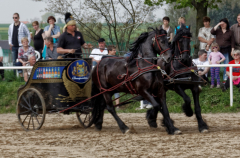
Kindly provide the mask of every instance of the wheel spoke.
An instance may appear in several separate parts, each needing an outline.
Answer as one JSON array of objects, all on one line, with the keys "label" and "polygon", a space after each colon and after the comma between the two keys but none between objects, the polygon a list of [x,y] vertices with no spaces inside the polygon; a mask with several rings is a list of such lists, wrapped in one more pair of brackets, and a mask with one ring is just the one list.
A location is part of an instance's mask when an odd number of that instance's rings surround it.
[{"label": "wheel spoke", "polygon": [[32,116],[31,114],[28,124],[28,128],[26,129],[29,129],[29,127],[31,120]]},{"label": "wheel spoke", "polygon": [[31,107],[30,103],[27,102],[25,97],[23,95],[22,97],[25,102],[26,102],[30,109],[31,109]]},{"label": "wheel spoke", "polygon": [[83,123],[85,123],[87,116],[86,114],[86,116]]},{"label": "wheel spoke", "polygon": [[29,112],[22,123],[23,125],[25,121],[29,114]]},{"label": "wheel spoke", "polygon": [[32,111],[32,110],[28,108],[24,105],[20,103],[21,106],[30,111]]},{"label": "wheel spoke", "polygon": [[40,125],[40,124],[36,116],[35,117],[35,118],[39,125]]},{"label": "wheel spoke", "polygon": [[32,118],[33,130],[35,130],[34,121],[33,120],[33,116]]},{"label": "wheel spoke", "polygon": [[32,98],[28,96],[29,105],[30,103],[31,105],[30,99]]},{"label": "wheel spoke", "polygon": [[91,121],[91,117],[89,112],[89,123]]},{"label": "wheel spoke", "polygon": [[27,109],[33,113],[41,117],[43,116],[41,116],[37,113],[31,109],[27,108],[27,107],[20,103],[20,105]]},{"label": "wheel spoke", "polygon": [[30,110],[23,112],[18,115],[21,115],[27,113],[31,112],[30,111]]}]

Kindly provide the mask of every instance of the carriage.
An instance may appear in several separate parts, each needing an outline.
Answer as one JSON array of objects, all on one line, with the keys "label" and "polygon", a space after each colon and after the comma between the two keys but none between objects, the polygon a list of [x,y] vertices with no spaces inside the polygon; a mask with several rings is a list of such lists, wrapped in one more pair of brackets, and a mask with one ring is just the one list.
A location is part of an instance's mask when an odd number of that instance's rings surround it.
[{"label": "carriage", "polygon": [[27,83],[23,86],[18,89],[18,98],[16,110],[17,115],[20,125],[26,130],[37,130],[41,128],[45,120],[46,114],[55,113],[64,110],[64,114],[68,114],[76,111],[76,116],[79,122],[85,127],[89,126],[93,123],[92,114],[91,100],[85,101],[80,105],[67,110],[66,109],[74,105],[79,102],[91,97],[91,89],[92,85],[91,76],[92,66],[92,62],[91,58],[85,58],[83,59],[71,59],[49,60],[40,60],[33,66],[31,74]]},{"label": "carriage", "polygon": [[[203,121],[201,114],[201,109],[199,103],[199,92],[198,85],[204,83],[204,80],[200,81],[196,72],[197,67],[192,64],[192,60],[190,56],[190,40],[191,36],[190,29],[183,26],[178,31],[173,40],[173,51],[170,49],[166,35],[166,31],[161,28],[148,33],[141,34],[137,40],[132,45],[132,54],[129,59],[112,57],[104,60],[103,64],[99,63],[92,71],[92,62],[90,58],[78,59],[68,59],[41,61],[37,62],[34,66],[28,82],[18,90],[17,115],[20,123],[25,130],[35,130],[40,129],[44,122],[46,114],[54,112],[68,114],[75,111],[80,123],[85,127],[89,127],[94,123],[96,129],[101,130],[103,121],[104,110],[107,109],[113,116],[117,122],[120,129],[123,133],[127,133],[129,129],[117,115],[112,102],[112,95],[117,92],[122,92],[134,95],[139,95],[151,102],[154,108],[147,111],[146,118],[150,127],[157,127],[156,118],[157,120],[158,111],[162,113],[163,117],[163,124],[169,134],[179,134],[182,132],[174,126],[170,118],[166,103],[166,90],[173,90],[183,98],[185,102],[182,106],[184,113],[190,118],[193,114],[190,100],[183,90],[187,89],[191,89],[193,94],[195,110],[198,122],[198,127],[200,132],[208,132],[208,125]],[[160,56],[156,57],[158,53]]]}]

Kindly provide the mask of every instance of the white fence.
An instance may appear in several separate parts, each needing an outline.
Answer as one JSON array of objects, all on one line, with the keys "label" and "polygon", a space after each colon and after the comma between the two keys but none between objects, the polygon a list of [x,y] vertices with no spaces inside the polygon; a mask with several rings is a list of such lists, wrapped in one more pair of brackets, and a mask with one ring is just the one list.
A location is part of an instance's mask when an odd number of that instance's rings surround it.
[{"label": "white fence", "polygon": [[[229,67],[229,71],[231,73],[229,74],[233,74],[232,73],[232,67],[240,67],[240,64],[215,64],[211,65],[197,65],[197,67]],[[234,105],[233,104],[233,82],[231,82],[232,80],[232,76],[233,75],[230,75],[230,106]]]},{"label": "white fence", "polygon": [[[230,74],[232,74],[232,67],[240,67],[240,64],[219,64],[217,65],[197,65],[197,67],[229,67]],[[24,66],[20,67],[14,66],[10,66],[12,67],[0,67],[0,71],[2,69],[6,70],[13,69],[32,69],[32,66]],[[230,82],[230,106],[234,105],[233,104],[233,82]],[[232,81],[232,75],[230,75],[230,81]]]}]

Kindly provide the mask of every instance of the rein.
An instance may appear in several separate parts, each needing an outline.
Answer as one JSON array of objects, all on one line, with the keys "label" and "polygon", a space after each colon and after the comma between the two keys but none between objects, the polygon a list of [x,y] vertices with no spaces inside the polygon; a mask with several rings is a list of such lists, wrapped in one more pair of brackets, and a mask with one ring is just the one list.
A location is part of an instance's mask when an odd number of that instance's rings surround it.
[{"label": "rein", "polygon": [[[177,43],[178,44],[178,48],[180,52],[181,55],[183,52],[190,52],[190,50],[183,50],[182,52],[179,44],[179,40]],[[186,36],[181,36],[184,38],[189,38],[190,40],[190,37]]]},{"label": "rein", "polygon": [[[154,41],[156,41],[158,47],[161,52],[160,51],[160,55],[161,55],[167,51],[171,49],[170,48],[166,48],[168,49],[162,51],[162,48],[161,48],[159,43],[157,39],[158,37],[165,36],[167,34],[164,34],[160,35],[157,36],[156,34],[155,37]],[[154,43],[153,41],[153,45],[154,47]]]}]

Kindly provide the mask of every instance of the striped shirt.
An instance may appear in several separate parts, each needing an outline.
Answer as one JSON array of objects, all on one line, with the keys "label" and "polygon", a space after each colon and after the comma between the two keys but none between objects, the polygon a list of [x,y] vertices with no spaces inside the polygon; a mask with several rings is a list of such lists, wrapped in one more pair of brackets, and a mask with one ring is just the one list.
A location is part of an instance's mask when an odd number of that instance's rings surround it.
[{"label": "striped shirt", "polygon": [[[29,42],[29,46],[31,41],[30,34],[30,33],[26,25],[20,22],[20,24],[18,32],[18,40],[19,46],[22,46],[21,40],[23,37],[27,37]],[[8,35],[8,39],[9,45],[11,44],[12,46],[12,41],[13,29],[14,23],[13,23],[9,26]]]}]

